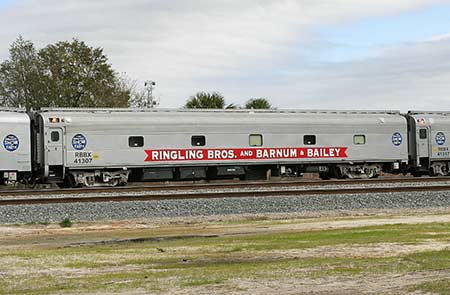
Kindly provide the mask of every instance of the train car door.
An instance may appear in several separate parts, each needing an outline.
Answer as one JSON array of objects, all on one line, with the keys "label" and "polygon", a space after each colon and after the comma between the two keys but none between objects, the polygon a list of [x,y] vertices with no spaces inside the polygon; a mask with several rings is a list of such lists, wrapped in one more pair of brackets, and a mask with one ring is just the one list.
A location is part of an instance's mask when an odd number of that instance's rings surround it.
[{"label": "train car door", "polygon": [[430,155],[430,128],[426,126],[423,126],[418,128],[416,136],[417,142],[417,153],[418,161],[421,167],[428,168]]},{"label": "train car door", "polygon": [[47,165],[52,166],[62,166],[63,164],[64,149],[63,148],[63,128],[49,128],[47,135]]}]

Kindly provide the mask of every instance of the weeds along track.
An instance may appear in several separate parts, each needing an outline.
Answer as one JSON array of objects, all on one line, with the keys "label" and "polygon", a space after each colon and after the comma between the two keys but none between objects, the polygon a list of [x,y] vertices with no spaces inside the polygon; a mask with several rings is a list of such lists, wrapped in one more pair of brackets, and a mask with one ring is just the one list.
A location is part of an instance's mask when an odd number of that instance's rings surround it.
[{"label": "weeds along track", "polygon": [[[268,182],[248,182],[201,184],[179,184],[134,186],[115,188],[94,188],[66,189],[1,191],[0,196],[0,206],[15,205],[27,205],[71,203],[109,202],[144,201],[159,200],[184,199],[244,198],[249,197],[276,197],[318,195],[337,195],[381,193],[395,193],[445,191],[450,191],[450,178],[383,178],[372,180],[348,180],[326,181],[290,181]],[[139,194],[128,194],[139,191]],[[352,185],[357,187],[347,187]],[[371,185],[366,187],[363,185]]]}]

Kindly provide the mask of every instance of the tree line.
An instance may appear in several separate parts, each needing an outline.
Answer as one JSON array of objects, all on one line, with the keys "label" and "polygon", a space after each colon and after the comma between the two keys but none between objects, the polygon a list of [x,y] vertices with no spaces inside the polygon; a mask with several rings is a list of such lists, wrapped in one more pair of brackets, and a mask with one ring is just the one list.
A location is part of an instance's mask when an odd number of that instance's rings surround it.
[{"label": "tree line", "polygon": [[66,41],[48,45],[38,51],[32,42],[19,37],[9,48],[9,58],[0,64],[0,98],[3,106],[12,107],[36,108],[45,107],[121,107],[127,105],[131,94],[122,82],[120,76],[113,70],[101,48],[93,48],[81,41],[75,39],[70,42]]},{"label": "tree line", "polygon": [[[77,39],[50,44],[40,49],[36,48],[32,42],[19,36],[9,47],[9,58],[0,63],[0,105],[7,107],[17,107],[29,109],[38,109],[42,107],[115,107],[145,106],[145,95],[143,90],[139,90],[135,81],[129,79],[114,70],[102,48],[89,46],[84,42]],[[225,98],[219,93],[199,92],[187,99],[184,108],[199,109],[235,109],[240,107],[234,104],[226,104]],[[254,98],[247,101],[244,107],[250,109],[271,109],[272,106],[267,98]]]}]

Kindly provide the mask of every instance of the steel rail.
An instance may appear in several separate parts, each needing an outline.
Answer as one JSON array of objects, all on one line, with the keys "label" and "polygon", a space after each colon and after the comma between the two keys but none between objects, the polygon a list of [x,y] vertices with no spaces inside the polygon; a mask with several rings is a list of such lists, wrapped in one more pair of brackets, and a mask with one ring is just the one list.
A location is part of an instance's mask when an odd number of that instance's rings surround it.
[{"label": "steel rail", "polygon": [[26,195],[30,196],[37,195],[56,195],[73,194],[96,193],[142,192],[149,191],[167,191],[172,190],[176,191],[185,190],[208,189],[219,189],[242,188],[242,189],[256,187],[300,187],[324,185],[378,184],[397,183],[416,183],[441,182],[450,181],[450,177],[430,177],[428,178],[389,178],[367,179],[354,179],[332,180],[318,180],[262,181],[244,181],[217,183],[173,184],[175,183],[151,185],[136,185],[120,187],[103,187],[81,188],[57,189],[29,189],[23,190],[19,189],[15,190],[0,190],[0,196],[11,196]]},{"label": "steel rail", "polygon": [[143,201],[171,200],[178,199],[205,199],[228,198],[259,197],[291,197],[313,195],[333,195],[356,194],[381,193],[421,192],[440,191],[446,191],[450,192],[450,185],[439,185],[435,186],[421,186],[399,187],[382,187],[360,188],[321,189],[301,190],[260,191],[204,192],[200,193],[172,194],[159,194],[132,196],[128,195],[104,196],[74,197],[40,198],[0,199],[0,206],[15,205],[29,205],[50,204],[67,203],[112,202]]}]

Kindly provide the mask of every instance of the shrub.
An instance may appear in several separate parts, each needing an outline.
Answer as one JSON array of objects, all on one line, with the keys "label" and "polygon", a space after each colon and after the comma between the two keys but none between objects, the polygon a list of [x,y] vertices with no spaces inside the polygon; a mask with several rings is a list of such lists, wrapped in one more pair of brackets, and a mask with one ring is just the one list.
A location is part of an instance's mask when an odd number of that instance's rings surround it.
[{"label": "shrub", "polygon": [[65,218],[61,223],[60,221],[60,226],[64,228],[68,227],[72,227],[73,223],[72,222],[69,218]]}]

